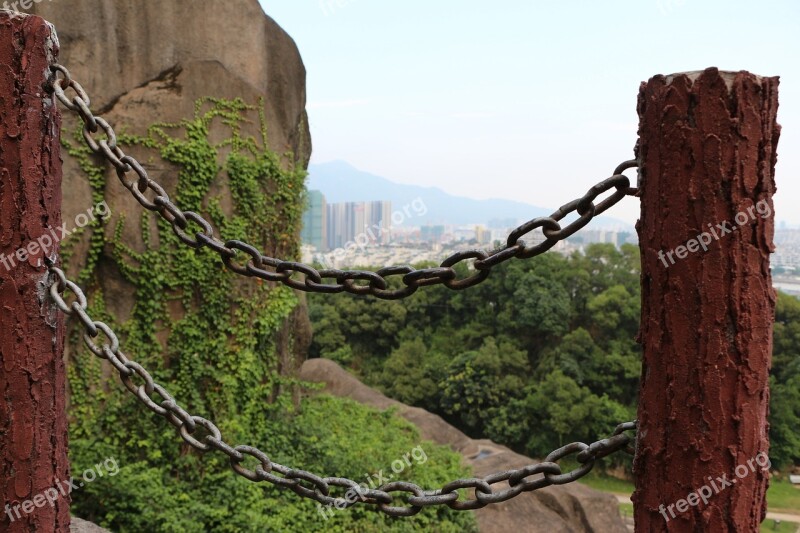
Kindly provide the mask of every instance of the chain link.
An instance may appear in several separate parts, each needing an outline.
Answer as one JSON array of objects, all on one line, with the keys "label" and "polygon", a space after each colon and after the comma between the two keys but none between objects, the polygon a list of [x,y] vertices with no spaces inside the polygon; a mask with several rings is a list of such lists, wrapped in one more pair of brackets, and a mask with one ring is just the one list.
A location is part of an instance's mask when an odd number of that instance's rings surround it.
[{"label": "chain link", "polygon": [[[410,482],[391,482],[370,490],[362,488],[356,481],[345,478],[320,476],[273,462],[266,453],[254,447],[226,443],[218,427],[210,420],[188,413],[163,386],[157,383],[148,370],[121,352],[119,338],[107,324],[92,319],[87,312],[87,298],[81,289],[66,277],[63,271],[48,261],[48,267],[51,274],[50,295],[57,308],[67,315],[77,317],[85,329],[84,341],[89,350],[99,358],[108,360],[116,369],[125,388],[149,410],[170,422],[189,446],[202,453],[214,451],[228,455],[232,471],[253,482],[265,482],[291,490],[302,497],[339,508],[352,506],[359,503],[372,505],[388,515],[398,517],[415,515],[427,506],[444,505],[456,510],[471,510],[506,501],[523,493],[549,486],[570,483],[586,475],[593,467],[596,460],[621,450],[631,453],[634,439],[624,432],[637,429],[636,421],[618,425],[611,437],[590,444],[572,443],[552,452],[544,461],[517,469],[494,473],[483,478],[458,479],[437,490],[426,490]],[[579,466],[566,474],[556,462],[573,454]],[[474,491],[473,499],[462,499],[459,489],[470,489]],[[72,304],[67,304],[65,297],[68,290],[76,298]],[[254,467],[243,466],[248,457],[258,462]],[[345,499],[347,491],[357,491],[358,497]],[[333,488],[344,489],[338,497],[331,495]],[[542,477],[528,479],[536,474]]]},{"label": "chain link", "polygon": [[[114,166],[120,180],[143,208],[157,213],[169,223],[181,241],[192,248],[207,248],[219,254],[226,267],[238,275],[284,284],[300,291],[322,293],[346,292],[358,295],[370,295],[380,299],[392,300],[404,298],[414,293],[419,287],[441,285],[453,290],[463,290],[483,282],[494,267],[513,258],[527,259],[542,254],[587,225],[591,220],[622,200],[625,196],[638,194],[638,189],[632,188],[628,177],[622,174],[626,169],[638,167],[637,160],[625,161],[616,168],[612,176],[594,186],[582,197],[564,205],[548,217],[539,217],[523,224],[511,232],[505,246],[493,251],[472,250],[455,253],[443,261],[439,267],[418,270],[406,265],[386,268],[373,272],[350,270],[319,270],[309,265],[265,256],[249,244],[233,240],[225,242],[215,236],[212,225],[199,214],[182,210],[174,204],[162,186],[150,178],[145,168],[133,157],[124,153],[118,145],[115,132],[105,119],[91,114],[89,96],[64,66],[56,64],[51,67],[54,77],[52,84],[55,97],[68,109],[76,113],[84,123],[83,135],[87,146]],[[456,265],[470,260],[475,274],[458,280]],[[526,245],[522,238],[540,228],[545,239],[536,245]],[[402,288],[390,288],[387,277],[401,276]],[[574,211],[579,217],[563,227],[560,222]],[[613,189],[613,193],[596,205],[595,199]],[[194,234],[187,230],[191,222],[195,224]],[[70,88],[75,93],[71,100],[66,94]],[[130,172],[136,174],[133,181],[127,180]],[[97,132],[102,132],[104,139],[94,138]]]}]

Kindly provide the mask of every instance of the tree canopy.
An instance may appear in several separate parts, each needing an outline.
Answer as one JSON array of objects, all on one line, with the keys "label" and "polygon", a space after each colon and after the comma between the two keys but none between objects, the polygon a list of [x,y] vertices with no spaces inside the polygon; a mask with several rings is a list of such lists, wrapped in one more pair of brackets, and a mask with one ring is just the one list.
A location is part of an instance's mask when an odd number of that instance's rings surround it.
[{"label": "tree canopy", "polygon": [[[309,295],[314,335],[310,356],[332,358],[393,398],[435,412],[474,438],[490,438],[534,457],[542,457],[556,447],[572,440],[588,442],[607,435],[618,423],[635,419],[642,353],[636,341],[640,312],[640,265],[638,247],[598,244],[568,256],[550,253],[529,261],[511,261],[497,267],[486,281],[465,291],[454,292],[442,287],[425,288],[406,300],[386,301],[348,295]],[[779,293],[776,316],[771,418],[772,462],[780,468],[800,461],[800,300]],[[626,461],[618,454],[606,460]]]}]

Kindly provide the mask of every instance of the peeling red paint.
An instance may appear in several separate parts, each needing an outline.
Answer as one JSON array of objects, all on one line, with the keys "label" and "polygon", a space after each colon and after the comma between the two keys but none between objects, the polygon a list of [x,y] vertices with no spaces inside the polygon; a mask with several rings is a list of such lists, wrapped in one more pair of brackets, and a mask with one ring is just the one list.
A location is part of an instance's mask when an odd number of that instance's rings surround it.
[{"label": "peeling red paint", "polygon": [[[656,76],[641,85],[638,104],[640,121],[638,153],[641,163],[642,210],[638,228],[642,257],[642,313],[640,339],[643,346],[642,385],[639,406],[640,433],[635,461],[636,491],[633,497],[637,531],[704,531],[725,532],[758,531],[766,512],[767,474],[759,468],[699,504],[666,520],[658,506],[674,504],[719,476],[735,477],[736,467],[768,451],[767,413],[769,396],[768,375],[771,358],[775,298],[769,267],[769,254],[773,250],[774,214],[772,199],[775,190],[774,171],[780,127],[776,124],[778,78],[760,78],[746,72],[722,73],[713,68],[693,75]],[[769,216],[760,214],[701,249],[666,267],[657,253],[674,250],[718,223],[734,224],[737,213],[751,211],[759,204]]]},{"label": "peeling red paint", "polygon": [[[64,337],[63,320],[55,314],[51,302],[40,302],[46,272],[37,261],[15,261],[11,269],[0,262],[0,531],[8,533],[69,531],[69,499],[58,500],[54,508],[47,504],[29,514],[19,511],[19,518],[12,508],[55,486],[57,480],[68,479],[67,426],[65,411],[65,371],[62,357]],[[39,17],[12,17],[3,12],[0,16],[0,255],[10,257],[51,228],[61,225],[61,196],[60,117],[57,107],[44,89],[49,65],[57,51],[51,27]],[[6,504],[11,505],[13,521],[6,512]]]}]

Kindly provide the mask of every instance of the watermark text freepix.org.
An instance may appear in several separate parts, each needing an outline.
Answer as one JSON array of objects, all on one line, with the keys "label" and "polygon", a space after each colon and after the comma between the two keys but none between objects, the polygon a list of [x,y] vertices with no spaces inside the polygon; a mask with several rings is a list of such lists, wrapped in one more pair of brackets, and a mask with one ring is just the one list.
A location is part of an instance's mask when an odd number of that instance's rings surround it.
[{"label": "watermark text freepix.org", "polygon": [[38,508],[43,507],[47,504],[54,508],[56,501],[83,487],[87,484],[105,476],[112,477],[116,476],[120,471],[119,466],[115,458],[106,458],[103,462],[97,464],[83,472],[79,481],[72,477],[65,481],[56,480],[55,486],[47,489],[27,501],[12,503],[6,503],[4,511],[12,523],[23,518],[23,515],[28,515]]},{"label": "watermark text freepix.org", "polygon": [[708,231],[701,232],[696,238],[688,240],[685,245],[681,245],[669,251],[659,250],[658,257],[666,268],[676,263],[675,258],[684,259],[690,254],[700,250],[707,251],[710,244],[728,234],[732,233],[756,218],[756,214],[765,219],[772,215],[772,208],[767,200],[762,199],[744,211],[737,213],[734,217],[734,223],[726,221],[716,224],[708,223]]},{"label": "watermark text freepix.org", "polygon": [[685,499],[681,499],[674,503],[666,506],[662,504],[659,507],[659,512],[667,522],[677,517],[676,512],[681,513],[688,511],[690,507],[697,507],[702,500],[703,505],[707,505],[711,497],[736,484],[739,479],[742,479],[755,472],[757,468],[763,471],[767,471],[771,468],[771,463],[766,453],[761,452],[754,458],[749,459],[746,463],[738,465],[734,470],[735,478],[728,479],[726,475],[719,476],[714,479],[710,476],[708,478],[709,483],[688,494]]},{"label": "watermark text freepix.org", "polygon": [[[23,14],[20,10],[28,10],[32,8],[34,4],[42,3],[45,0],[5,0],[0,6],[0,10],[10,11],[12,16],[18,16]],[[53,0],[46,0],[51,1]]]},{"label": "watermark text freepix.org", "polygon": [[362,502],[367,500],[369,491],[373,490],[390,482],[393,478],[393,474],[397,475],[401,474],[405,469],[415,464],[418,465],[424,464],[428,459],[427,455],[422,446],[417,446],[410,451],[404,454],[401,458],[394,460],[391,464],[391,470],[394,474],[386,473],[382,469],[372,474],[365,474],[365,481],[350,489],[345,493],[344,498],[336,498],[336,502],[324,506],[318,503],[317,507],[319,514],[326,520],[333,516],[335,510],[343,510],[360,499]]},{"label": "watermark text freepix.org", "polygon": [[0,264],[9,272],[19,264],[27,261],[31,258],[51,256],[56,244],[68,237],[78,229],[85,227],[99,218],[104,221],[110,217],[111,212],[107,203],[103,201],[85,212],[79,213],[75,218],[73,230],[67,229],[68,223],[63,223],[60,228],[51,228],[40,236],[9,255],[0,253]]},{"label": "watermark text freepix.org", "polygon": [[322,11],[326,17],[336,13],[337,11],[347,7],[351,5],[358,0],[320,0],[319,4]]}]

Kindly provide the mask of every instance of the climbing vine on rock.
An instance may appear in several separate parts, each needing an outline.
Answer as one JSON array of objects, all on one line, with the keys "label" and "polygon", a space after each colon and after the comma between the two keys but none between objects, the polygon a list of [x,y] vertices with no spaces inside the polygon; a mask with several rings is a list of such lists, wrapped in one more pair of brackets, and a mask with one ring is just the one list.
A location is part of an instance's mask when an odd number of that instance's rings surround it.
[{"label": "climbing vine on rock", "polygon": [[[286,464],[338,469],[330,475],[363,476],[363,470],[355,470],[348,450],[375,446],[363,456],[392,462],[391,451],[406,452],[419,440],[411,427],[397,419],[388,425],[377,412],[339,399],[310,398],[295,406],[291,391],[308,386],[279,371],[275,337],[299,302],[290,288],[231,277],[213,251],[191,249],[180,242],[169,224],[156,215],[137,209],[130,216],[115,215],[107,228],[99,221],[90,229],[89,248],[79,280],[90,295],[90,314],[110,324],[123,340],[123,352],[145,366],[191,412],[215,420],[230,442],[245,443],[276,451],[272,459]],[[116,477],[99,480],[74,496],[74,512],[118,531],[337,531],[408,530],[435,519],[440,531],[470,530],[474,524],[470,516],[451,517],[449,510],[427,510],[406,525],[390,524],[385,516],[356,510],[323,520],[311,502],[298,500],[294,494],[245,481],[229,472],[224,456],[200,456],[186,447],[170,424],[145,412],[100,362],[81,347],[77,327],[70,336],[72,358],[67,368],[70,386],[71,450],[73,469],[114,456],[122,469]],[[196,102],[194,117],[173,124],[161,123],[151,126],[145,135],[120,134],[119,142],[124,148],[148,153],[151,162],[176,169],[178,179],[171,196],[181,209],[200,212],[209,217],[224,239],[242,239],[285,257],[296,257],[305,193],[305,172],[290,154],[278,155],[269,149],[262,102],[254,106],[241,101],[205,98]],[[98,166],[77,132],[63,144],[88,177],[95,203],[103,200],[111,170]],[[439,466],[409,475],[411,479],[441,474],[441,481],[464,474],[453,452],[433,446],[428,455],[440,458]],[[332,435],[321,421],[333,419],[347,411],[348,433],[336,436],[325,457],[313,452],[319,440]],[[243,133],[252,122],[259,125],[257,138]],[[128,311],[114,299],[127,292]],[[70,251],[74,243],[66,243],[66,260],[73,261]],[[369,463],[362,468],[383,468],[387,465]],[[132,225],[141,240],[130,239]],[[387,435],[393,446],[382,444]]]}]

